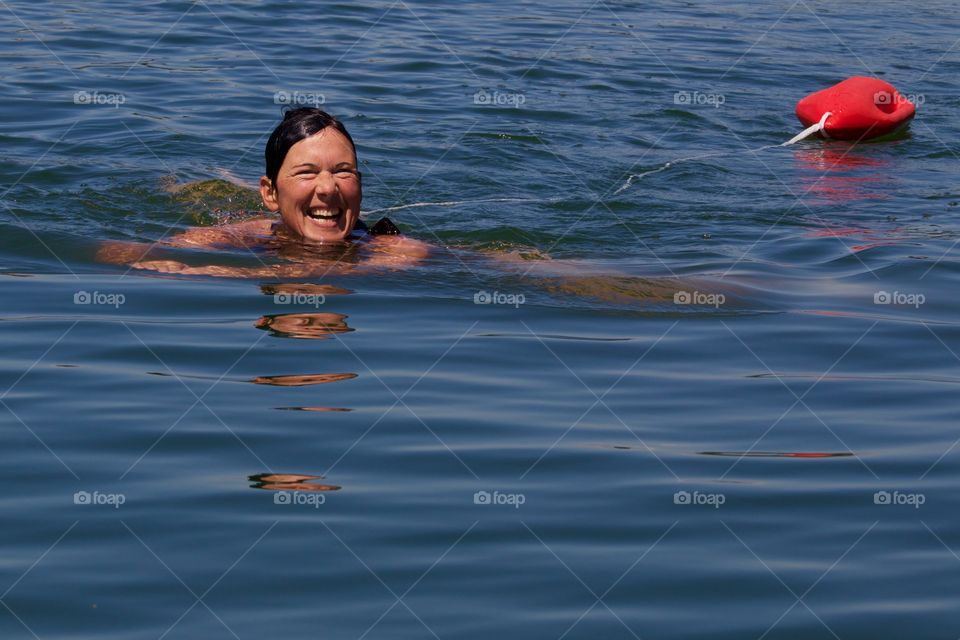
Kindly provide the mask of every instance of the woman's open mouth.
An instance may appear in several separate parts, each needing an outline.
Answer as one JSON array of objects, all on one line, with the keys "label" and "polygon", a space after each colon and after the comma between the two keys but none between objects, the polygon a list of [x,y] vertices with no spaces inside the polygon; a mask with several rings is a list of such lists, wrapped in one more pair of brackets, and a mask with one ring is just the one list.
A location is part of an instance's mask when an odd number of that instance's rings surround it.
[{"label": "woman's open mouth", "polygon": [[341,208],[334,209],[318,207],[314,207],[307,210],[305,215],[311,222],[315,226],[323,228],[336,228],[345,211]]}]

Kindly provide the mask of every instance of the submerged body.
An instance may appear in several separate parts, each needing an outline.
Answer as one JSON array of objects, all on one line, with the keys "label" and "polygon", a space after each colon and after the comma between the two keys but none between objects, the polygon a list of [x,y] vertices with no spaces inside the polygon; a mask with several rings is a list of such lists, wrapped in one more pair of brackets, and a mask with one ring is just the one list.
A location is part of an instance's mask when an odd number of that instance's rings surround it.
[{"label": "submerged body", "polygon": [[[102,262],[128,265],[132,268],[182,274],[256,278],[261,277],[318,277],[326,274],[380,268],[407,268],[417,264],[430,253],[430,245],[400,234],[372,234],[366,226],[358,227],[346,241],[326,244],[300,242],[276,219],[256,218],[236,223],[207,227],[195,227],[152,245],[124,242],[106,242],[98,252],[97,259]],[[191,249],[205,251],[244,251],[258,258],[262,264],[254,267],[219,265],[193,265],[158,254],[168,253],[165,249]],[[274,262],[279,257],[283,262]]]},{"label": "submerged body", "polygon": [[[436,249],[427,244],[403,235],[386,217],[369,227],[361,221],[362,183],[353,142],[341,123],[318,109],[291,109],[269,139],[265,150],[266,169],[258,184],[261,204],[276,215],[205,227],[195,227],[151,245],[112,241],[101,247],[97,257],[100,261],[166,273],[245,278],[320,278],[379,269],[405,269],[419,264]],[[520,277],[535,276],[545,290],[618,303],[628,300],[646,303],[669,302],[693,284],[673,278],[649,279],[592,267],[582,262],[554,261],[541,254],[531,261],[520,255],[496,254],[498,269],[518,272]],[[227,201],[249,203],[252,195],[249,187],[237,186],[233,195],[228,182],[216,180],[173,187],[173,192],[197,205],[213,208],[197,198],[207,192]],[[257,258],[259,266],[220,264],[187,264],[215,252]],[[454,254],[462,267],[482,256]]]}]

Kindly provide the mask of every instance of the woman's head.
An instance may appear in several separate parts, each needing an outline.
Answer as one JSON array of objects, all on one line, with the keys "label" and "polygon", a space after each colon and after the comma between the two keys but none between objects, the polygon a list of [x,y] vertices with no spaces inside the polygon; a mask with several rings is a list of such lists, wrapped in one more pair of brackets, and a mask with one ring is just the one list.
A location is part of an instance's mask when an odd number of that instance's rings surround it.
[{"label": "woman's head", "polygon": [[351,232],[359,219],[362,191],[355,146],[343,123],[321,110],[314,108],[289,109],[268,140],[265,151],[265,174],[260,180],[260,191],[264,204],[269,210],[279,212],[284,226],[290,231],[307,240],[321,242],[343,241]]}]

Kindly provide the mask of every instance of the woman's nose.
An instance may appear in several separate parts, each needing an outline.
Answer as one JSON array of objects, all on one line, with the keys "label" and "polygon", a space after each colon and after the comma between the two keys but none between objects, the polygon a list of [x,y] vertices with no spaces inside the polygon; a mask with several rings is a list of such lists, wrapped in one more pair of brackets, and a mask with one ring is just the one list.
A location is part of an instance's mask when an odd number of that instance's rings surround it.
[{"label": "woman's nose", "polygon": [[322,171],[317,175],[315,187],[316,193],[319,195],[334,194],[337,190],[336,181],[332,173]]}]

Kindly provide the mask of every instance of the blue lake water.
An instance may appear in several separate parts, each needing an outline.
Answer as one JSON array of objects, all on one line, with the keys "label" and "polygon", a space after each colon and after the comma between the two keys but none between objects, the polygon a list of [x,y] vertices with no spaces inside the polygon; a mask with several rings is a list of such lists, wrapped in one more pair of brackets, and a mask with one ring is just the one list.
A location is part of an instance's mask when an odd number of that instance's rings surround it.
[{"label": "blue lake water", "polygon": [[[955,2],[555,3],[28,2],[0,2],[0,145],[0,451],[0,638],[41,638],[955,638],[959,635],[960,445],[955,396],[960,377],[957,75],[960,65]],[[96,263],[94,253],[104,239],[149,242],[247,205],[243,197],[192,200],[170,194],[169,185],[231,174],[253,183],[262,173],[262,147],[285,104],[318,104],[342,118],[358,143],[368,221],[386,214],[409,234],[442,248],[416,269],[292,282],[159,275]],[[857,145],[813,139],[773,148],[801,129],[792,112],[798,98],[852,75],[877,75],[920,104],[909,132],[884,142]],[[255,267],[255,257],[195,255]]]}]

